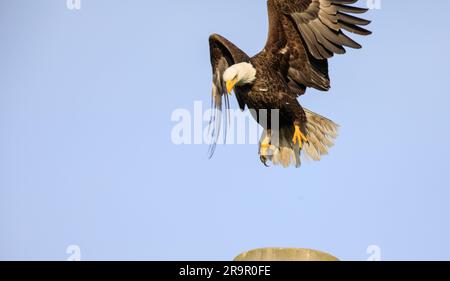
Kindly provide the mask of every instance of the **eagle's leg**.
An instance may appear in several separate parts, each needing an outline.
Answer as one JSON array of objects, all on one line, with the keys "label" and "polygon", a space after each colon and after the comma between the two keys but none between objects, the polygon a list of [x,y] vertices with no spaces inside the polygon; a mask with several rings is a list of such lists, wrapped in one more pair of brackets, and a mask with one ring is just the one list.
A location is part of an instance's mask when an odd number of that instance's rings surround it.
[{"label": "eagle's leg", "polygon": [[292,140],[294,144],[298,144],[301,150],[302,148],[303,150],[303,144],[304,142],[308,142],[308,138],[302,133],[300,126],[296,125],[295,126],[295,131],[294,135],[293,140]]}]

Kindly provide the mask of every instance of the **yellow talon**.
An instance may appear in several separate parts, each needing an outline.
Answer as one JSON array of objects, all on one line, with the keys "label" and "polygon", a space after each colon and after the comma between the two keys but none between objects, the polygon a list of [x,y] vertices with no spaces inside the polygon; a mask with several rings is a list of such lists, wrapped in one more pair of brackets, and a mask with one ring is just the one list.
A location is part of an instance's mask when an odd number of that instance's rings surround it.
[{"label": "yellow talon", "polygon": [[300,127],[296,125],[295,126],[295,131],[294,135],[293,140],[292,140],[294,144],[297,144],[298,141],[300,149],[303,149],[303,143],[308,141],[307,137],[302,133]]},{"label": "yellow talon", "polygon": [[259,146],[261,147],[261,152],[259,153],[263,156],[266,156],[267,154],[268,149],[272,146],[268,143],[263,143]]},{"label": "yellow talon", "polygon": [[262,141],[260,145],[260,155],[263,156],[267,156],[268,154],[268,150],[272,148],[271,141],[271,132],[272,131],[268,130],[265,137]]}]

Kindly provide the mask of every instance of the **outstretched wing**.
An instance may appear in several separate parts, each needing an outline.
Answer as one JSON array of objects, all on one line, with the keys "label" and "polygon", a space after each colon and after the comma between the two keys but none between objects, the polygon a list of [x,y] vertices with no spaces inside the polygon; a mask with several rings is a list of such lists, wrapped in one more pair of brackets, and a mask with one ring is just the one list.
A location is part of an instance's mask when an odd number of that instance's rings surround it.
[{"label": "outstretched wing", "polygon": [[268,0],[268,4],[270,25],[269,36],[265,49],[266,51],[286,54],[285,64],[283,66],[286,79],[293,90],[298,94],[303,94],[307,86],[326,91],[330,89],[330,80],[328,74],[328,64],[327,60],[335,54],[345,54],[345,47],[360,49],[361,45],[354,41],[343,32],[343,30],[360,35],[368,35],[372,33],[361,27],[369,24],[371,22],[348,14],[363,14],[367,9],[350,6],[359,0]]},{"label": "outstretched wing", "polygon": [[[221,132],[222,118],[223,104],[225,104],[225,110],[229,111],[229,99],[226,90],[225,81],[223,81],[223,75],[227,68],[235,64],[243,62],[247,62],[251,59],[246,54],[225,38],[216,34],[212,34],[209,39],[210,49],[210,54],[213,73],[212,98],[211,106],[213,111],[212,114],[209,128],[211,135],[210,158],[214,154],[216,145]],[[245,104],[243,98],[237,91],[236,96],[240,107],[243,111],[245,108]]]}]

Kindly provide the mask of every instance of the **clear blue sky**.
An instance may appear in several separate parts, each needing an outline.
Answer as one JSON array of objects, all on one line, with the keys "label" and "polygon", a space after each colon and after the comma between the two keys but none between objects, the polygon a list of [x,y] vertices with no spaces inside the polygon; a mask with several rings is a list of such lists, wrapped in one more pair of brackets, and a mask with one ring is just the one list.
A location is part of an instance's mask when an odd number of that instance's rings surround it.
[{"label": "clear blue sky", "polygon": [[318,163],[307,163],[300,169],[265,168],[259,163],[256,145],[219,146],[214,159],[208,161],[206,145],[174,146],[169,136],[174,125],[170,118],[176,108],[192,109],[194,100],[209,102],[211,82],[207,36],[214,32],[224,35],[250,54],[260,51],[266,39],[267,19],[265,0],[157,1],[82,0],[81,11],[68,10],[64,0],[0,1],[0,259],[67,260],[66,247],[79,244],[83,260],[231,260],[242,251],[268,246],[313,248],[329,252],[345,260],[366,260],[368,245],[379,245],[384,260],[450,259],[450,173],[450,92],[448,88],[450,37],[447,19],[450,2],[438,0],[432,5],[423,5],[422,1],[382,1],[382,9],[368,12],[374,36],[359,39],[365,48],[331,60],[332,90],[328,95],[312,91],[300,101],[307,107],[333,119],[342,126],[340,137],[330,156]]}]

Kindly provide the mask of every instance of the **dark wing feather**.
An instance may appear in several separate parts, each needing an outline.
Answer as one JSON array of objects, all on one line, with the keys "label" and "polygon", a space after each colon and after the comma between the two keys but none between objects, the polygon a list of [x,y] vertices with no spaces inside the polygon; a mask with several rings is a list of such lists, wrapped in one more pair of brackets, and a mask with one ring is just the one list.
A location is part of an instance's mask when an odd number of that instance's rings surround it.
[{"label": "dark wing feather", "polygon": [[348,5],[353,4],[358,0],[268,0],[270,26],[269,35],[265,50],[276,53],[282,50],[286,53],[288,68],[286,79],[293,90],[298,94],[302,94],[307,86],[326,91],[330,88],[330,80],[328,74],[328,60],[335,54],[342,54],[346,52],[345,47],[358,48],[362,47],[343,32],[343,30],[360,35],[368,35],[372,33],[362,27],[371,22],[348,14],[362,14],[368,10]]},{"label": "dark wing feather", "polygon": [[[251,59],[246,54],[225,38],[216,34],[214,34],[209,37],[211,63],[213,72],[212,99],[211,106],[213,111],[212,114],[209,128],[211,136],[210,157],[212,157],[215,151],[216,146],[221,133],[223,105],[225,105],[225,109],[229,114],[229,99],[226,90],[225,81],[223,81],[223,74],[228,67],[241,62],[247,62]],[[243,97],[236,92],[236,96],[240,107],[243,111],[245,108],[245,103]],[[229,115],[225,115],[226,118]],[[226,131],[224,136],[226,137]]]}]

